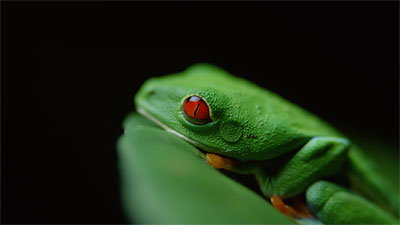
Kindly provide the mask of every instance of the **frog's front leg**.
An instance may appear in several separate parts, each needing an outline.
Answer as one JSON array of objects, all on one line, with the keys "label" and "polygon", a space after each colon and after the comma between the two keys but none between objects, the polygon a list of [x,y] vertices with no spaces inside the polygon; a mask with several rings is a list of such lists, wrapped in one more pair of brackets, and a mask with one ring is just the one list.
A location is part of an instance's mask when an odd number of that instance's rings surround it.
[{"label": "frog's front leg", "polygon": [[283,165],[281,165],[277,173],[271,171],[257,163],[241,163],[213,154],[207,157],[210,164],[217,168],[223,168],[235,172],[246,174],[254,174],[263,194],[271,199],[271,201],[276,208],[287,215],[299,215],[304,213],[299,213],[297,208],[295,209],[288,206],[283,203],[282,199],[295,196],[306,190],[309,185],[322,177],[336,173],[342,166],[347,157],[347,152],[350,145],[348,140],[342,138],[330,137],[315,137],[308,142],[289,160]]},{"label": "frog's front leg", "polygon": [[312,183],[322,177],[333,174],[339,170],[347,157],[347,152],[350,145],[347,139],[332,137],[315,137],[309,141],[290,159],[283,165],[281,165],[277,173],[273,173],[258,163],[241,163],[235,160],[207,152],[207,159],[209,164],[216,168],[221,169],[221,168],[241,174],[254,174],[263,194],[268,197],[277,196],[284,198],[292,197],[304,191]]},{"label": "frog's front leg", "polygon": [[274,196],[278,196],[282,198],[286,198],[295,196],[306,190],[309,185],[322,177],[331,175],[339,171],[347,157],[347,152],[351,143],[346,139],[333,137],[315,137],[308,142],[288,161],[283,165],[280,168],[276,174],[271,174],[271,172],[266,169],[258,168],[260,169],[254,171],[255,176],[264,195],[269,197]]},{"label": "frog's front leg", "polygon": [[325,181],[317,181],[308,188],[306,192],[306,196],[307,204],[313,213],[315,213],[322,222],[326,224],[398,224],[398,220],[387,212],[368,200],[362,197],[350,192],[343,188],[335,184]]},{"label": "frog's front leg", "polygon": [[281,198],[287,198],[292,197],[306,190],[309,185],[322,177],[336,173],[341,167],[347,156],[347,152],[351,143],[346,139],[333,137],[315,137],[309,141],[290,159],[283,165],[281,165],[277,173],[270,171],[259,164],[237,163],[236,161],[212,154],[207,157],[210,164],[217,168],[223,168],[235,172],[245,174],[254,174],[263,194],[268,197],[277,196]]}]

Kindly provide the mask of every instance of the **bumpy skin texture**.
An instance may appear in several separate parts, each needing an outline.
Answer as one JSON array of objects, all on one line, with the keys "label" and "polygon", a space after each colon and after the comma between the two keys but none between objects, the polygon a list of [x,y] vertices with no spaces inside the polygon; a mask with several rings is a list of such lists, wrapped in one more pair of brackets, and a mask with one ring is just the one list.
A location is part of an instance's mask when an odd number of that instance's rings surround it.
[{"label": "bumpy skin texture", "polygon": [[[279,96],[241,78],[235,77],[216,67],[204,64],[197,64],[180,73],[162,77],[149,79],[138,92],[135,98],[136,105],[141,108],[172,129],[202,144],[209,151],[243,160],[261,160],[270,159],[301,146],[313,137],[318,136],[325,136],[342,137],[342,135],[317,117],[284,99]],[[211,111],[211,116],[214,121],[206,125],[195,125],[185,120],[182,114],[182,101],[188,95],[199,95],[207,102]]]},{"label": "bumpy skin texture", "polygon": [[[285,198],[294,196],[307,190],[308,187],[321,178],[342,172],[349,175],[352,185],[360,187],[364,194],[381,206],[397,215],[399,209],[398,194],[383,177],[376,173],[373,164],[339,132],[319,118],[275,94],[241,78],[235,77],[216,67],[206,64],[197,64],[180,73],[148,79],[135,97],[135,103],[138,111],[159,123],[164,128],[206,151],[234,158],[240,161],[239,165],[229,168],[233,171],[244,174],[254,174],[264,195],[268,196],[277,195]],[[377,206],[371,202],[367,204],[364,198],[348,192],[344,192],[337,195],[334,201],[320,197],[321,192],[309,191],[307,196],[310,200],[309,205],[332,205],[325,209],[315,212],[324,223],[347,222],[354,223],[364,223],[365,219],[354,216],[348,221],[340,217],[350,214],[343,213],[339,209],[344,207],[339,204],[347,204],[352,205],[352,212],[361,215],[376,215],[377,221],[382,223],[397,222],[396,218],[383,210],[378,210],[377,214],[372,213]],[[194,124],[185,117],[182,108],[186,98],[194,95],[201,97],[208,105],[212,121],[205,124]],[[294,156],[282,163],[277,172],[272,173],[260,162],[276,158],[289,152],[294,152]],[[348,198],[351,203],[345,203],[344,198]],[[364,207],[365,204],[372,207]]]}]

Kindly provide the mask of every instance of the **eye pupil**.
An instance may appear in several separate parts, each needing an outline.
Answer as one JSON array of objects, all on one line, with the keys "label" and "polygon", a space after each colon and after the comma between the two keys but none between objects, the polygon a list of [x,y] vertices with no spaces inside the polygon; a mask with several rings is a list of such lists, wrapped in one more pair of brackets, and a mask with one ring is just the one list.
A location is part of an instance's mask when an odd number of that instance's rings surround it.
[{"label": "eye pupil", "polygon": [[196,108],[194,112],[194,116],[196,116],[196,114],[198,111],[200,104],[197,104]]},{"label": "eye pupil", "polygon": [[209,113],[209,109],[207,105],[204,100],[197,96],[192,96],[188,98],[184,104],[184,112],[190,117],[197,120],[209,120],[210,118]]}]

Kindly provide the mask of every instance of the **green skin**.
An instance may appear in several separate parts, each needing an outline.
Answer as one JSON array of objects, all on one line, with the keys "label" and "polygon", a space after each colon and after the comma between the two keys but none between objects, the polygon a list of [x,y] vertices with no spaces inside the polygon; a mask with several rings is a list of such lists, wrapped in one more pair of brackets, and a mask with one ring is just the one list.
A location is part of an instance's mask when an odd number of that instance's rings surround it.
[{"label": "green skin", "polygon": [[[134,98],[138,112],[158,123],[163,128],[205,151],[233,158],[241,162],[235,166],[231,166],[229,170],[243,174],[253,174],[258,182],[263,194],[268,197],[276,195],[286,199],[305,192],[308,206],[322,222],[331,224],[346,223],[398,223],[397,215],[399,210],[398,193],[382,176],[376,173],[374,166],[347,138],[321,119],[271,92],[241,78],[235,77],[220,68],[206,64],[197,64],[182,72],[162,77],[148,79]],[[203,124],[194,124],[184,113],[182,109],[185,100],[192,95],[200,96],[209,106],[211,122]],[[335,184],[319,179],[336,174],[346,174],[352,187],[365,196],[363,197]],[[280,161],[279,170],[272,172],[268,168],[268,163],[273,164]],[[290,158],[281,157],[293,153]]]}]

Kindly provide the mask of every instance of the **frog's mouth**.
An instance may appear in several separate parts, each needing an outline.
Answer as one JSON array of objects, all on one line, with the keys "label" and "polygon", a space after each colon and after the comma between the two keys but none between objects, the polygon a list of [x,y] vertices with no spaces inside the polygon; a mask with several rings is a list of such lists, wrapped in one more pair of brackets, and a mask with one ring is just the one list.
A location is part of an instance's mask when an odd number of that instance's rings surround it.
[{"label": "frog's mouth", "polygon": [[197,153],[201,158],[206,159],[206,153],[211,152],[216,152],[216,150],[208,146],[194,140],[184,135],[169,127],[156,118],[141,107],[136,107],[137,112],[139,113],[159,126],[168,132],[173,134],[183,139],[194,146],[200,151]]}]

